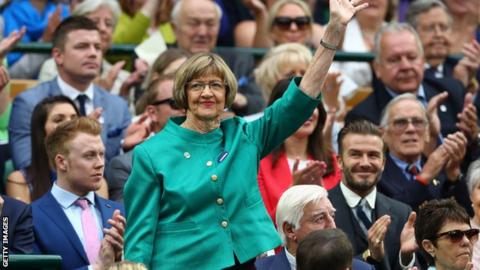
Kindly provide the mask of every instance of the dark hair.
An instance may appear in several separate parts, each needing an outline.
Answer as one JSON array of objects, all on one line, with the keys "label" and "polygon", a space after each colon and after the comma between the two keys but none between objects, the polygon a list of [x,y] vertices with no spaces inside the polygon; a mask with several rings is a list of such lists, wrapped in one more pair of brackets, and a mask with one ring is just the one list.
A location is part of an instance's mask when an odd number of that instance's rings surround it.
[{"label": "dark hair", "polygon": [[470,220],[468,215],[464,208],[457,203],[452,197],[447,199],[435,200],[428,201],[422,204],[417,211],[416,221],[414,226],[415,230],[415,236],[417,244],[420,248],[420,251],[427,260],[430,265],[434,264],[433,256],[426,252],[422,245],[422,240],[430,240],[436,247],[436,236],[444,225],[449,221],[467,224],[470,226]]},{"label": "dark hair", "polygon": [[[333,154],[332,150],[327,147],[324,143],[323,132],[323,128],[326,120],[327,114],[325,109],[322,103],[320,102],[317,107],[319,115],[317,124],[312,133],[308,138],[307,150],[309,155],[310,155],[316,160],[324,161],[327,166],[327,170],[324,176],[329,175],[334,172],[333,161]],[[291,79],[281,79],[273,88],[268,102],[268,106],[272,105],[277,99],[281,98],[288,87],[290,83]],[[276,166],[280,156],[280,153],[285,150],[284,147],[285,147],[283,142],[279,147],[272,151],[273,158],[272,161],[272,166]]]},{"label": "dark hair", "polygon": [[151,102],[154,102],[158,93],[158,88],[159,86],[162,82],[172,80],[173,82],[175,78],[173,74],[165,74],[167,75],[162,75],[151,82],[150,83],[140,97],[137,102],[135,106],[135,113],[138,115],[143,113],[148,105],[151,105]]},{"label": "dark hair", "polygon": [[66,38],[69,33],[73,31],[80,30],[90,30],[99,31],[95,23],[90,19],[86,17],[82,16],[72,16],[67,18],[60,23],[55,30],[53,34],[52,42],[53,48],[63,49],[65,44]]},{"label": "dark hair", "polygon": [[45,132],[45,125],[49,115],[53,107],[59,104],[70,104],[74,109],[78,116],[79,112],[76,106],[72,100],[65,96],[54,96],[52,97],[47,97],[35,106],[31,118],[31,146],[32,160],[30,165],[27,169],[27,176],[31,179],[33,190],[31,196],[32,202],[45,194],[50,189],[51,185],[50,175],[51,171],[48,160],[45,142],[46,133]]},{"label": "dark hair", "polygon": [[297,270],[315,270],[319,269],[338,270],[342,270],[348,267],[351,267],[353,258],[353,248],[351,243],[346,234],[339,229],[334,228],[332,229],[324,229],[311,232],[299,243],[296,254]]},{"label": "dark hair", "polygon": [[[338,140],[337,138],[339,155],[342,155],[343,148],[342,146],[344,138],[349,134],[371,135],[376,136],[381,138],[383,142],[382,136],[382,135],[378,127],[369,121],[365,120],[355,120],[355,121],[348,123],[342,128],[338,134]],[[383,145],[383,152],[387,151],[386,150],[386,146],[384,142]]]}]

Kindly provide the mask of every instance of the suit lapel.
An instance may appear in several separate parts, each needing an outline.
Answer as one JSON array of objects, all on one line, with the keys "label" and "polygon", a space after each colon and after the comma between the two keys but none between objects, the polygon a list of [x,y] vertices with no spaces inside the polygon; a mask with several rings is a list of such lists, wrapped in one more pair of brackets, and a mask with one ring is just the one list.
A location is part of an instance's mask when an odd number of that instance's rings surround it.
[{"label": "suit lapel", "polygon": [[66,237],[77,252],[80,257],[88,264],[89,261],[86,255],[84,248],[73,227],[64,212],[59,203],[55,199],[51,193],[52,192],[48,192],[43,203],[39,205],[45,215],[49,217],[58,228],[64,233]]},{"label": "suit lapel", "polygon": [[275,256],[274,260],[271,265],[269,269],[270,270],[290,270],[290,264],[288,261],[285,250],[286,249],[282,248],[281,252]]},{"label": "suit lapel", "polygon": [[60,88],[58,84],[57,77],[53,78],[55,79],[49,81],[48,83],[50,84],[48,88],[47,88],[49,92],[49,96],[53,96],[64,95]]},{"label": "suit lapel", "polygon": [[95,202],[100,212],[102,219],[102,224],[103,228],[109,228],[112,226],[108,223],[108,219],[112,218],[113,212],[114,210],[111,204],[107,201],[103,199],[96,195],[95,196]]}]

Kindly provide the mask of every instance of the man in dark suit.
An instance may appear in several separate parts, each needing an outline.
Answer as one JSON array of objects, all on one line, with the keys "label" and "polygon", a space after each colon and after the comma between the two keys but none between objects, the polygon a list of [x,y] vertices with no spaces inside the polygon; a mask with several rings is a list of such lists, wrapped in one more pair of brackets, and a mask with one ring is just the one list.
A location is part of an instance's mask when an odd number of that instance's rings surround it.
[{"label": "man in dark suit", "polygon": [[376,269],[402,269],[401,265],[410,266],[414,264],[414,252],[416,248],[413,226],[415,215],[409,206],[385,196],[377,191],[376,186],[385,165],[384,146],[379,129],[373,124],[365,120],[348,123],[340,132],[338,141],[339,147],[339,161],[342,167],[343,174],[341,183],[329,192],[329,198],[336,210],[335,223],[347,234],[353,245],[354,254],[375,265]]},{"label": "man in dark suit", "polygon": [[86,269],[89,265],[96,269],[102,269],[115,259],[119,260],[123,251],[123,233],[125,225],[125,220],[123,216],[123,205],[115,202],[103,199],[94,193],[100,188],[104,166],[104,147],[100,137],[101,127],[97,121],[85,117],[81,117],[62,124],[46,138],[46,144],[49,160],[57,173],[57,179],[49,193],[32,203],[32,210],[35,238],[35,251],[44,254],[59,254],[62,258],[62,269]]},{"label": "man in dark suit", "polygon": [[[176,116],[183,115],[184,111],[179,109],[173,102],[173,82],[174,78],[171,74],[155,79],[148,87],[137,102],[137,108],[141,111],[142,115],[137,123],[132,124],[138,126],[138,130],[139,136],[134,136],[139,139],[133,143],[135,145],[141,142],[152,134],[161,131],[171,116]],[[132,167],[133,150],[112,159],[109,163],[105,171],[105,175],[108,183],[109,191],[109,199],[116,201],[123,202],[123,188],[130,174]]]},{"label": "man in dark suit", "polygon": [[41,84],[18,95],[13,102],[11,116],[9,124],[9,134],[14,165],[18,169],[27,167],[30,163],[31,155],[30,123],[33,109],[40,101],[49,96],[62,95],[67,96],[76,102],[82,115],[91,115],[97,118],[103,127],[102,134],[102,139],[106,147],[106,155],[107,161],[120,153],[121,143],[131,119],[126,102],[121,97],[112,95],[92,83],[99,73],[102,57],[99,31],[94,22],[84,17],[71,17],[63,21],[57,28],[54,33],[52,55],[55,60],[59,74],[55,79]]},{"label": "man in dark suit", "polygon": [[[258,270],[287,270],[296,269],[296,261],[295,257],[299,243],[310,233],[314,231],[328,229],[336,227],[334,219],[335,211],[327,196],[327,192],[323,187],[315,185],[295,185],[286,190],[279,199],[276,212],[276,217],[277,229],[285,245],[279,253],[274,256],[265,257],[256,261],[255,265]],[[373,266],[354,258],[352,266],[354,270],[374,270]]]},{"label": "man in dark suit", "polygon": [[[454,196],[460,204],[471,211],[471,205],[465,180],[461,174],[461,165],[466,152],[467,139],[463,133],[455,132],[444,139],[440,146],[434,145],[435,150],[426,158],[422,158],[428,146],[428,141],[436,141],[437,135],[435,130],[439,129],[435,123],[439,123],[436,114],[433,110],[428,118],[426,110],[414,95],[407,93],[398,96],[391,100],[387,105],[381,119],[381,124],[384,141],[388,148],[385,167],[381,179],[377,185],[378,191],[390,197],[410,205],[415,211],[423,202],[433,199],[445,198]],[[429,118],[433,120],[434,125],[429,123]],[[433,138],[428,137],[433,134]]]},{"label": "man in dark suit", "polygon": [[8,252],[12,254],[22,254],[31,253],[34,240],[33,226],[32,221],[32,215],[30,206],[18,200],[2,195],[0,198],[0,204],[2,225],[8,224],[6,228],[4,226],[2,231],[8,230],[8,243],[3,242],[2,247],[8,247]]},{"label": "man in dark suit", "polygon": [[438,115],[442,124],[442,135],[445,136],[458,130],[456,125],[457,121],[457,115],[463,111],[464,98],[465,92],[462,85],[459,81],[446,78],[440,79],[424,79],[424,56],[418,36],[413,28],[407,24],[401,23],[391,23],[381,28],[376,37],[375,47],[376,55],[373,65],[375,73],[379,81],[373,84],[374,91],[363,101],[354,107],[346,116],[346,123],[350,122],[356,119],[366,119],[378,125],[380,121],[380,115],[389,101],[394,97],[403,93],[413,93],[426,106],[433,96],[445,91],[448,93],[448,98],[439,106]]}]

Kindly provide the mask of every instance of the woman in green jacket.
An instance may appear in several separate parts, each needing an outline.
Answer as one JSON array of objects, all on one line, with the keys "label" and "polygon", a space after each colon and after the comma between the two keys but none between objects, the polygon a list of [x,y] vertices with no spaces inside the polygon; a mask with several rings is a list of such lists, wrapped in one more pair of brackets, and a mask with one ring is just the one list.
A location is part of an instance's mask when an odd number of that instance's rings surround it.
[{"label": "woman in green jacket", "polygon": [[150,269],[254,269],[254,260],[256,256],[281,244],[280,240],[262,202],[257,183],[258,162],[292,134],[309,118],[319,102],[320,91],[337,46],[348,22],[356,12],[368,6],[360,0],[330,0],[331,18],[322,41],[303,79],[295,78],[282,98],[266,109],[263,117],[248,123],[238,117],[223,119],[224,109],[230,107],[236,95],[237,85],[235,77],[222,59],[215,54],[207,53],[194,55],[181,66],[176,74],[173,98],[178,106],[186,110],[186,117],[170,119],[165,128],[156,135],[135,148],[132,171],[125,187],[125,204],[127,215],[127,223],[125,235],[125,256],[127,260],[144,263]]}]

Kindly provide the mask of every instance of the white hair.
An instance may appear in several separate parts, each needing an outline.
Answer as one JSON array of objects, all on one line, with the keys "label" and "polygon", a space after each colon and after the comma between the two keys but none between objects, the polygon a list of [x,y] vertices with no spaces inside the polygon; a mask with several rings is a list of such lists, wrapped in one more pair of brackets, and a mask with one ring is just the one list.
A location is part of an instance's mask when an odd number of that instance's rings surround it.
[{"label": "white hair", "polygon": [[480,160],[476,160],[470,164],[467,174],[467,177],[466,177],[469,194],[472,194],[473,190],[478,186],[480,185]]},{"label": "white hair", "polygon": [[114,23],[115,27],[117,25],[118,19],[120,15],[121,9],[117,1],[113,0],[85,0],[76,6],[72,13],[73,16],[84,16],[91,12],[93,12],[99,8],[103,6],[109,8],[113,15]]},{"label": "white hair", "polygon": [[400,95],[399,95],[392,99],[386,106],[382,112],[381,116],[380,125],[382,127],[386,127],[391,117],[391,107],[392,107],[396,104],[404,100],[410,100],[416,102],[422,110],[424,119],[428,122],[428,118],[426,110],[422,103],[420,102],[414,94],[410,93],[405,93]]},{"label": "white hair", "polygon": [[378,30],[376,34],[374,39],[374,43],[375,61],[379,63],[381,58],[381,41],[384,35],[388,33],[395,34],[406,31],[411,33],[414,36],[415,42],[421,56],[423,57],[424,53],[422,44],[420,39],[416,31],[410,24],[406,23],[390,22],[392,23],[385,24]]},{"label": "white hair", "polygon": [[276,211],[276,220],[278,233],[285,244],[287,239],[283,229],[283,224],[286,222],[295,228],[299,228],[300,224],[299,223],[304,213],[304,207],[310,203],[316,203],[325,198],[328,198],[328,193],[324,188],[318,185],[295,185],[286,190],[279,199]]},{"label": "white hair", "polygon": [[[184,0],[177,0],[174,5],[171,12],[171,22],[176,25],[178,26],[179,21],[179,17],[181,9],[182,3],[183,5]],[[211,1],[211,2],[215,7],[215,8],[217,15],[218,20],[219,22],[222,16],[222,10],[220,6],[214,1]]]}]

